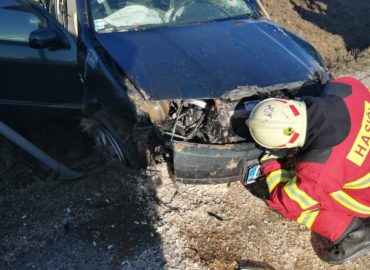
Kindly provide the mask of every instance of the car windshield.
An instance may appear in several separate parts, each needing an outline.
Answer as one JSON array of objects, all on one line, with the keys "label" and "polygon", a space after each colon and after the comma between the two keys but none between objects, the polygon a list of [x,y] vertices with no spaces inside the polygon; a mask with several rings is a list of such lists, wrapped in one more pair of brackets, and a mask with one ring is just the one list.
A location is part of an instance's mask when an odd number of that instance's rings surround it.
[{"label": "car windshield", "polygon": [[239,17],[239,16],[252,15],[253,11],[252,7],[243,0],[134,0],[130,1],[122,0],[90,0],[91,13],[94,23],[95,30],[98,32],[104,32],[136,30],[165,25],[172,25],[204,22]]}]

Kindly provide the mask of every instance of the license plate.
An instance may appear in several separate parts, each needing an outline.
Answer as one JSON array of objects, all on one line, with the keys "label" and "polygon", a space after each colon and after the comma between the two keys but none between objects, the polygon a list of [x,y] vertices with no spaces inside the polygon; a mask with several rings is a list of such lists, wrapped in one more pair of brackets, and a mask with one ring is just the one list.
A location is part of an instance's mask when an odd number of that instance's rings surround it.
[{"label": "license plate", "polygon": [[249,168],[246,180],[246,184],[248,185],[253,183],[257,181],[256,180],[261,174],[260,169],[260,165],[255,165],[250,168]]}]

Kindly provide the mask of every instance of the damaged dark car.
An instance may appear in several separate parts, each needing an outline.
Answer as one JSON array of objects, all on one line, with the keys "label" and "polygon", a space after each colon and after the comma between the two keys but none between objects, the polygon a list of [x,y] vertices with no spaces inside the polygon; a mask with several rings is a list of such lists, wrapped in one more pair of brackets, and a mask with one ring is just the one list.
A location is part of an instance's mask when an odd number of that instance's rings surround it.
[{"label": "damaged dark car", "polygon": [[60,42],[47,42],[47,36],[40,33],[34,36],[37,52],[68,50],[66,44],[74,42],[69,48],[76,46],[75,63],[84,86],[81,92],[81,103],[85,117],[81,124],[93,138],[97,145],[103,148],[112,156],[133,167],[145,167],[158,155],[170,159],[176,180],[189,183],[227,182],[244,179],[247,172],[248,161],[255,160],[261,153],[252,140],[245,122],[254,106],[261,100],[270,97],[282,97],[295,98],[319,95],[330,74],[320,56],[308,42],[262,17],[255,1],[233,0],[56,0],[44,1],[44,8],[27,1],[6,0],[16,3],[31,5],[55,26],[56,20],[64,27],[63,31],[45,25],[39,32],[53,32]]}]

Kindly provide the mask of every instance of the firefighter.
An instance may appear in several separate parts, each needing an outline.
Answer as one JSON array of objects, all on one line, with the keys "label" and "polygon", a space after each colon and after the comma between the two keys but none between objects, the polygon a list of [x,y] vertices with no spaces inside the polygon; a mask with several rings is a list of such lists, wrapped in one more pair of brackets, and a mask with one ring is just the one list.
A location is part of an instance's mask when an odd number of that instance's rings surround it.
[{"label": "firefighter", "polygon": [[[363,255],[370,253],[370,223],[368,219],[370,215],[370,162],[369,158],[370,140],[370,92],[363,84],[354,78],[347,77],[330,81],[326,84],[320,97],[306,97],[299,100],[291,100],[272,98],[261,101],[253,110],[250,117],[247,121],[251,135],[257,143],[267,150],[260,160],[262,172],[265,176],[270,195],[267,202],[268,206],[278,211],[284,216],[301,224],[330,240],[332,244],[322,253],[322,258],[326,261],[334,263],[343,263]],[[292,158],[288,153],[296,153]]]}]

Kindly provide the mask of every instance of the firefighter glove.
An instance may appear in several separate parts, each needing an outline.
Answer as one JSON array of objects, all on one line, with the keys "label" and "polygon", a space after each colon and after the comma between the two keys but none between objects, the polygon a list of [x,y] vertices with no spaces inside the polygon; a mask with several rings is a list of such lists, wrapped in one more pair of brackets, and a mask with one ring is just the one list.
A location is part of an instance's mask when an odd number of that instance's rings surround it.
[{"label": "firefighter glove", "polygon": [[260,164],[265,164],[270,162],[275,161],[279,159],[279,157],[270,153],[264,153],[260,159]]}]

